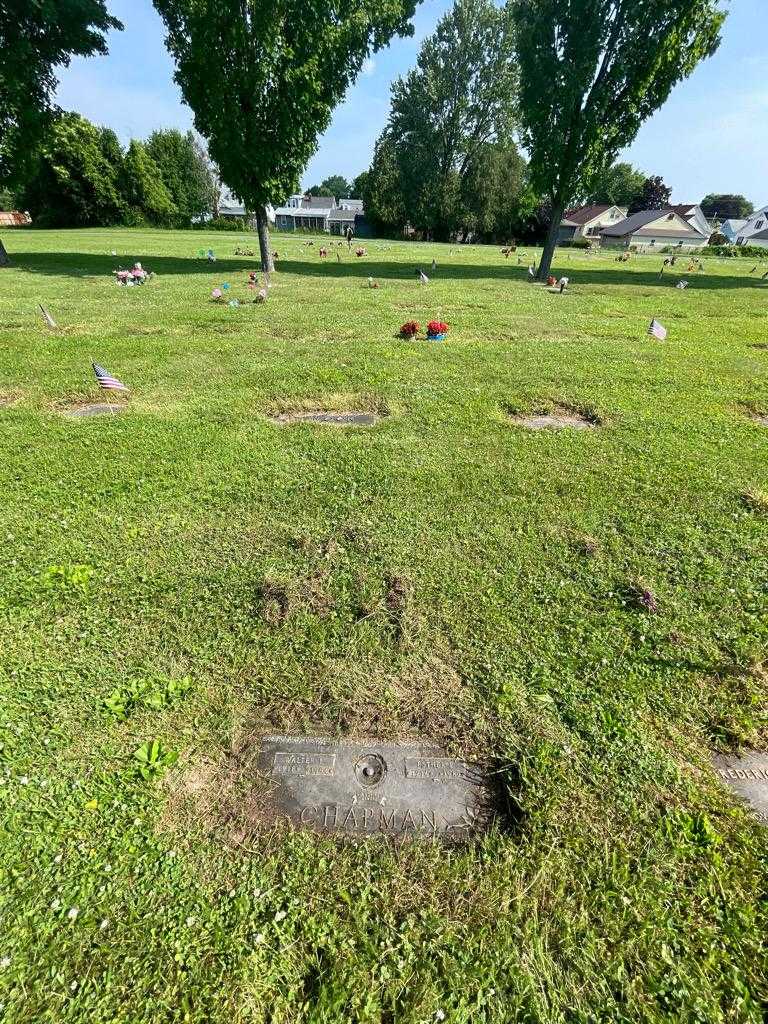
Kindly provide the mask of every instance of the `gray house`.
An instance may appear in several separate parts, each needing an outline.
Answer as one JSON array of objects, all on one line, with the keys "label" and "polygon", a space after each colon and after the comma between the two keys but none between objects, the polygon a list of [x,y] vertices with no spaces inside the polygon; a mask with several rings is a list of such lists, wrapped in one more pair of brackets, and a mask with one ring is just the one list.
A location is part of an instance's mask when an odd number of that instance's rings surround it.
[{"label": "gray house", "polygon": [[692,248],[707,245],[708,236],[693,228],[690,223],[673,209],[645,211],[639,212],[613,225],[603,228],[601,232],[601,244],[608,247],[625,248],[632,246],[647,248],[660,248],[670,246]]},{"label": "gray house", "polygon": [[349,226],[357,236],[367,234],[362,199],[344,199],[338,202],[332,197],[300,195],[292,195],[284,206],[275,209],[275,227],[281,231],[308,230],[344,236]]}]

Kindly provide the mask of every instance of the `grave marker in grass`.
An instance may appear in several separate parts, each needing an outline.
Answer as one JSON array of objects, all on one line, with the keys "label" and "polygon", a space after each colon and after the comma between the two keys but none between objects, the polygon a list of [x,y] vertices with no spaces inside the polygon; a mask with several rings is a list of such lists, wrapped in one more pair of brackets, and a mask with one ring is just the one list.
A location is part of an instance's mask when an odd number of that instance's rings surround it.
[{"label": "grave marker in grass", "polygon": [[382,836],[398,840],[437,839],[449,842],[464,842],[488,828],[498,814],[489,781],[475,764],[446,756],[442,749],[428,742],[384,743],[363,740],[338,742],[320,737],[280,735],[263,738],[258,765],[272,786],[264,801],[264,816],[270,820],[285,818],[296,826],[325,834],[336,834],[354,839]]}]

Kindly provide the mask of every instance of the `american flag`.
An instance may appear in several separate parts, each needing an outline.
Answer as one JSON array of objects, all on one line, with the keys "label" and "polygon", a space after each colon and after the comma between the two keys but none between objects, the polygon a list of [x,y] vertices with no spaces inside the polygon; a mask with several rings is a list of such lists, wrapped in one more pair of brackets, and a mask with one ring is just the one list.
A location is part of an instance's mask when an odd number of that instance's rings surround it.
[{"label": "american flag", "polygon": [[115,377],[109,374],[107,370],[94,362],[92,365],[96,378],[101,388],[106,390],[125,391],[129,390],[126,386]]},{"label": "american flag", "polygon": [[651,322],[648,329],[648,335],[652,336],[660,340],[665,340],[667,337],[667,329],[658,321],[654,318]]}]

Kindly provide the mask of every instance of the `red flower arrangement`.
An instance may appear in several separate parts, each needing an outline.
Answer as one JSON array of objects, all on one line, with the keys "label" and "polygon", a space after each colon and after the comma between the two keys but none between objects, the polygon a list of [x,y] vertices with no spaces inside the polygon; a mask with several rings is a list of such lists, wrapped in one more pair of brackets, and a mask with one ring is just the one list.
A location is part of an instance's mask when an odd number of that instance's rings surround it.
[{"label": "red flower arrangement", "polygon": [[420,328],[419,322],[413,321],[409,321],[402,325],[399,332],[400,337],[405,338],[411,338],[417,335]]},{"label": "red flower arrangement", "polygon": [[446,323],[438,321],[430,321],[427,326],[427,335],[431,338],[443,338],[447,333],[449,328]]}]

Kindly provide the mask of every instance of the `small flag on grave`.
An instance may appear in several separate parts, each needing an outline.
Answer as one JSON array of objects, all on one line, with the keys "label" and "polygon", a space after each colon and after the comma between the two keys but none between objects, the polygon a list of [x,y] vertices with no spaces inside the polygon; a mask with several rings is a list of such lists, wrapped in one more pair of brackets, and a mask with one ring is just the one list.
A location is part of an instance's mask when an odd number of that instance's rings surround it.
[{"label": "small flag on grave", "polygon": [[677,283],[676,287],[681,290],[684,290],[688,287],[689,283],[687,280],[681,280]]},{"label": "small flag on grave", "polygon": [[665,340],[667,337],[667,329],[658,321],[654,318],[651,322],[648,329],[648,335],[652,336],[660,340]]},{"label": "small flag on grave", "polygon": [[429,279],[425,273],[420,268],[419,272],[419,282],[421,285],[425,285],[428,283]]},{"label": "small flag on grave", "polygon": [[42,304],[39,304],[39,308],[44,321],[47,327],[52,329],[56,329],[58,325],[57,324],[50,314]]},{"label": "small flag on grave", "polygon": [[129,389],[115,377],[109,374],[108,371],[98,364],[93,361],[92,365],[94,373],[99,384],[102,389],[107,390],[123,391],[127,392]]}]

